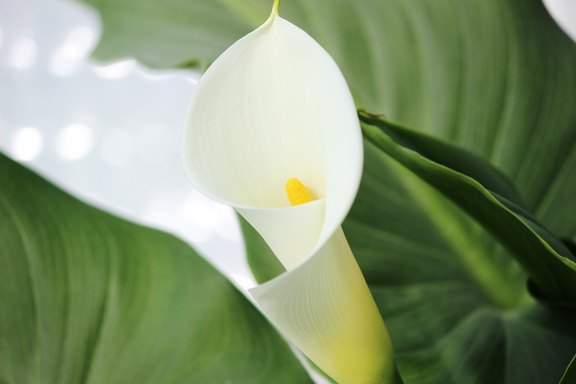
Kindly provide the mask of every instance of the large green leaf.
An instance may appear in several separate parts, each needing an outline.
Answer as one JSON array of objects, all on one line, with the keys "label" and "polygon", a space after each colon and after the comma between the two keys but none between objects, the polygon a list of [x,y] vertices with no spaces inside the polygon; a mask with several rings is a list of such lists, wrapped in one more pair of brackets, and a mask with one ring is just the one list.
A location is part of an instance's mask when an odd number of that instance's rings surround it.
[{"label": "large green leaf", "polygon": [[[490,186],[491,169],[476,162],[474,167],[466,167],[466,161],[458,162],[459,172],[425,158],[421,152],[441,162],[447,152],[453,152],[449,159],[456,162],[460,156],[448,145],[372,118],[367,120],[384,130],[366,129],[365,133],[369,139],[365,181],[357,202],[345,226],[351,234],[353,248],[369,278],[372,288],[399,350],[397,356],[406,379],[416,382],[553,383],[558,381],[566,364],[576,351],[576,313],[573,306],[555,306],[535,304],[520,295],[516,301],[507,301],[508,308],[496,308],[495,294],[513,288],[523,281],[515,279],[514,264],[510,258],[500,259],[498,254],[505,252],[495,244],[483,247],[481,238],[474,239],[475,225],[459,217],[447,200],[429,187],[432,186],[474,217],[507,246],[523,266],[553,291],[559,301],[574,300],[576,277],[573,258],[569,251],[563,256],[551,251],[552,247],[517,216],[496,199],[479,183],[469,176],[482,174]],[[390,243],[383,235],[373,237],[365,232],[366,224],[384,230],[390,225],[378,222],[377,217],[390,217],[390,210],[381,209],[370,201],[383,193],[370,185],[378,185],[377,180],[388,189],[405,191],[395,195],[396,203],[418,201],[429,216],[418,220],[418,212],[410,212],[411,225],[432,238],[436,230],[452,248],[441,258],[442,247],[427,246],[421,254],[412,250],[409,255],[402,255],[401,250],[390,248]],[[398,268],[399,263],[410,259],[412,270]],[[493,293],[491,301],[482,296],[482,286],[485,293]],[[411,148],[404,148],[383,132]],[[422,224],[429,220],[435,228],[427,228]],[[535,364],[526,366],[527,355]],[[373,155],[374,144],[382,152]],[[418,332],[405,330],[418,327],[422,327]],[[415,238],[412,243],[427,244]],[[415,270],[422,279],[414,278]],[[485,287],[499,287],[492,291]],[[398,176],[396,183],[391,175]]]},{"label": "large green leaf", "polygon": [[[433,174],[424,179],[411,168],[413,164],[400,162],[370,142],[366,142],[366,157],[365,172],[359,196],[344,226],[346,232],[388,326],[396,349],[396,358],[406,383],[556,383],[576,350],[576,314],[573,307],[537,304],[526,293],[524,274],[508,252],[457,206],[432,186],[447,188],[456,181]],[[409,149],[396,148],[403,156],[421,156]],[[468,197],[475,198],[468,189]]]},{"label": "large green leaf", "polygon": [[[484,155],[514,181],[529,208],[556,233],[567,238],[576,237],[576,201],[573,197],[576,186],[576,63],[576,46],[554,23],[539,0],[289,0],[281,3],[281,14],[308,32],[332,54],[344,72],[359,106],[384,113],[390,120],[452,140],[475,152]],[[197,0],[85,0],[101,12],[104,27],[102,39],[95,53],[96,58],[106,60],[132,56],[151,66],[167,67],[212,60],[235,40],[264,21],[271,7],[272,0],[227,0],[208,2]]]},{"label": "large green leaf", "polygon": [[[515,196],[495,170],[487,166],[483,167],[481,159],[467,156],[465,152],[442,142],[391,124],[376,116],[360,113],[363,122],[373,125],[365,127],[365,135],[374,145],[449,198],[480,223],[506,246],[529,273],[543,295],[553,301],[576,303],[576,259],[567,247],[536,222],[524,211],[505,198],[500,198],[495,192],[500,192],[510,198]],[[446,159],[455,164],[461,172],[447,166]],[[491,192],[477,180],[483,180],[485,185],[495,191]]]},{"label": "large green leaf", "polygon": [[41,178],[0,154],[0,383],[7,383],[201,383],[311,383],[305,371],[289,349],[255,308],[225,279],[183,242],[167,234],[124,221],[82,203],[54,187]]}]

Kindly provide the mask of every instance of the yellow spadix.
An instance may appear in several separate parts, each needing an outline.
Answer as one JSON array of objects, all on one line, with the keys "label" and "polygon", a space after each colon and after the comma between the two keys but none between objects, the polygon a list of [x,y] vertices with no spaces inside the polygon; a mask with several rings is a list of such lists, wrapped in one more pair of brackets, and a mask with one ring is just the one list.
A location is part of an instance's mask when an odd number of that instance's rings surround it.
[{"label": "yellow spadix", "polygon": [[285,188],[290,202],[292,206],[294,206],[307,203],[314,200],[311,193],[308,190],[297,178],[290,178],[286,183]]}]

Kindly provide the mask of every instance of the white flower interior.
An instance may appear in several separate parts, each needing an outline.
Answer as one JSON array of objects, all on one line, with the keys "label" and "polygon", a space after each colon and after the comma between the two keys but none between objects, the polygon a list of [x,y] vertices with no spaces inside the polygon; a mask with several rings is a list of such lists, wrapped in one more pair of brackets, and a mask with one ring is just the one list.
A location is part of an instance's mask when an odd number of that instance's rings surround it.
[{"label": "white flower interior", "polygon": [[[360,181],[363,155],[361,134],[353,100],[341,72],[330,56],[305,32],[278,16],[272,16],[266,23],[234,44],[213,63],[199,83],[189,111],[184,140],[184,161],[189,175],[197,187],[209,196],[234,207],[257,229],[287,268],[292,268],[305,259],[340,226],[354,199]],[[322,204],[315,204],[311,207],[290,207],[284,188],[286,180],[297,177]],[[279,208],[293,211],[278,214],[292,218],[279,224],[277,214],[267,212]],[[280,230],[286,236],[273,240]],[[295,239],[306,239],[296,246]]]}]

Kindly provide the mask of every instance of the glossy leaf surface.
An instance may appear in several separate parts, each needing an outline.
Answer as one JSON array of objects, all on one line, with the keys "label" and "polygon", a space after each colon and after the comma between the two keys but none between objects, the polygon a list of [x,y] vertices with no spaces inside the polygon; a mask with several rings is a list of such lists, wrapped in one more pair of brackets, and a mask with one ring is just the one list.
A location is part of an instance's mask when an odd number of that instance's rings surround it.
[{"label": "glossy leaf surface", "polygon": [[[478,222],[510,251],[527,271],[545,297],[554,301],[576,303],[576,258],[564,244],[538,223],[525,211],[512,202],[489,190],[477,180],[484,180],[489,187],[502,193],[514,197],[513,191],[506,189],[506,180],[497,178],[498,174],[487,165],[483,168],[481,158],[472,159],[465,156],[466,152],[456,152],[456,148],[389,123],[376,116],[361,113],[362,120],[369,125],[364,126],[366,137],[381,150],[451,200]],[[460,171],[447,167],[452,161]],[[401,146],[397,142],[404,142],[408,147]],[[443,157],[450,154],[448,163]]]}]

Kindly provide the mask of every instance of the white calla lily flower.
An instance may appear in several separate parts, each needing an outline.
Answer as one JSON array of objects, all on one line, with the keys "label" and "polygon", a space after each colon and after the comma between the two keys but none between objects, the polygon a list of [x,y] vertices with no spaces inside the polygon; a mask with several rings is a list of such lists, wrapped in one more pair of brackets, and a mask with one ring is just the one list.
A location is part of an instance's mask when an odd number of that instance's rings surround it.
[{"label": "white calla lily flower", "polygon": [[354,200],[361,179],[363,155],[362,137],[354,103],[344,78],[334,61],[321,46],[302,30],[277,15],[277,1],[270,18],[261,26],[229,47],[209,68],[199,82],[189,110],[184,140],[184,161],[187,172],[197,188],[209,197],[233,207],[260,233],[287,271],[276,278],[249,290],[263,312],[280,331],[320,368],[340,383],[391,383],[395,374],[390,341],[383,321],[340,227]]}]

